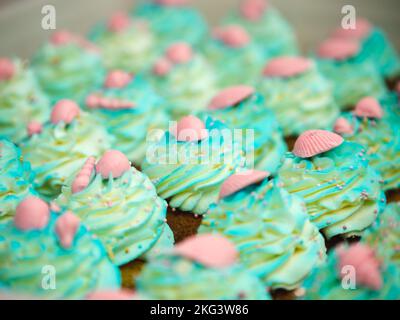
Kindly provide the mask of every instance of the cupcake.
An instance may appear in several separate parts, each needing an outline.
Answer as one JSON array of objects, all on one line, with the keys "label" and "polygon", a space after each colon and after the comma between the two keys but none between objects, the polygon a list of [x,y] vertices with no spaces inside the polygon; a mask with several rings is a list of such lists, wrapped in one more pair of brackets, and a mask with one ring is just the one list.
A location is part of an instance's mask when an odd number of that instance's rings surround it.
[{"label": "cupcake", "polygon": [[49,42],[42,47],[34,57],[32,63],[33,69],[38,79],[40,84],[53,103],[61,99],[71,99],[80,102],[84,99],[90,89],[97,86],[101,80],[104,73],[101,57],[96,47],[84,39],[65,31],[61,31],[53,34]]},{"label": "cupcake", "polygon": [[163,107],[163,100],[154,92],[152,88],[142,77],[133,75],[120,70],[115,70],[108,73],[102,87],[92,91],[86,100],[86,107],[102,121],[104,126],[113,139],[113,143],[116,149],[124,153],[135,165],[139,165],[143,161],[146,151],[146,140],[152,139],[157,130],[165,130],[168,126],[168,122],[169,118]]},{"label": "cupcake", "polygon": [[21,294],[39,299],[81,299],[94,290],[117,289],[120,285],[120,273],[109,260],[101,243],[92,236],[72,212],[51,212],[47,203],[37,197],[27,197],[19,204],[15,212],[14,220],[0,225],[0,286],[0,290],[12,294]]},{"label": "cupcake", "polygon": [[384,115],[385,111],[377,100],[371,97],[367,97],[360,100],[357,104],[353,112],[343,114],[336,122],[334,126],[334,131],[342,135],[346,140],[358,143],[366,147],[367,150],[366,155],[370,165],[380,173],[383,179],[383,190],[395,189],[400,187],[400,122],[397,122],[388,115]]},{"label": "cupcake", "polygon": [[317,62],[319,70],[334,84],[334,96],[337,103],[341,109],[347,109],[351,108],[362,98],[366,96],[372,96],[376,98],[380,98],[386,94],[385,84],[374,64],[370,61],[360,59],[361,49],[360,44],[354,40],[340,39],[329,39],[322,43],[317,50]]},{"label": "cupcake", "polygon": [[232,137],[232,131],[220,122],[208,117],[205,122],[193,116],[188,116],[181,119],[177,124],[175,128],[171,128],[171,132],[166,132],[159,141],[148,146],[148,155],[142,165],[142,170],[152,181],[155,185],[158,193],[162,198],[168,201],[170,207],[186,212],[201,215],[207,212],[210,205],[218,200],[220,189],[224,181],[233,174],[242,171],[245,164],[245,160],[242,147],[237,140]]},{"label": "cupcake", "polygon": [[298,53],[297,41],[294,31],[290,25],[282,16],[278,10],[269,4],[267,0],[242,0],[239,9],[235,12],[231,13],[225,20],[225,23],[238,24],[245,28],[257,44],[262,48],[264,59],[270,58],[283,55],[294,55]]},{"label": "cupcake", "polygon": [[97,25],[92,31],[89,37],[92,41],[98,45],[101,50],[106,69],[121,69],[130,72],[135,73],[144,71],[150,68],[151,64],[156,57],[156,42],[154,36],[144,21],[131,19],[128,15],[122,12],[117,12],[105,23]]},{"label": "cupcake", "polygon": [[191,47],[185,43],[175,43],[166,50],[165,55],[156,61],[152,69],[152,74],[149,79],[158,93],[166,100],[168,110],[174,119],[179,119],[179,118],[200,110],[204,110],[211,98],[217,90],[216,77],[214,70],[201,54],[194,53]]},{"label": "cupcake", "polygon": [[396,300],[400,299],[400,269],[391,263],[382,263],[374,251],[370,246],[361,243],[357,243],[349,246],[345,245],[340,246],[329,254],[326,265],[316,270],[304,283],[305,291],[305,299],[312,300]]},{"label": "cupcake", "polygon": [[0,139],[0,223],[4,222],[12,217],[19,202],[26,197],[35,194],[33,187],[33,180],[34,176],[29,163],[24,161],[20,149],[8,140]]},{"label": "cupcake", "polygon": [[198,233],[210,233],[214,232],[225,236],[234,243],[239,253],[241,263],[261,279],[266,286],[273,288],[293,289],[299,286],[304,279],[314,267],[324,261],[326,250],[323,237],[315,226],[309,220],[303,200],[298,196],[289,194],[286,190],[280,187],[278,182],[265,180],[261,185],[257,186],[256,183],[267,175],[261,171],[253,171],[248,174],[232,175],[224,184],[221,190],[221,200],[208,211],[203,220]]},{"label": "cupcake", "polygon": [[247,300],[264,300],[269,299],[268,293],[260,281],[251,273],[237,263],[237,252],[233,244],[223,237],[216,235],[205,234],[189,238],[179,244],[172,250],[166,251],[153,258],[144,268],[137,280],[137,289],[139,294],[143,294],[150,299],[165,300]]},{"label": "cupcake", "polygon": [[334,100],[332,85],[320,73],[312,61],[301,57],[280,57],[271,60],[267,63],[263,71],[263,76],[259,81],[258,85],[260,93],[264,95],[267,104],[275,113],[279,122],[283,129],[285,136],[296,136],[309,129],[325,129],[330,127],[337,117],[339,110],[337,105]]},{"label": "cupcake", "polygon": [[363,18],[357,18],[355,28],[351,29],[338,28],[333,32],[333,37],[344,39],[349,39],[359,41],[361,45],[361,49],[357,59],[364,61],[368,61],[375,64],[380,73],[384,78],[393,80],[400,77],[400,58],[394,47],[385,34],[384,31],[377,27],[372,25],[369,21]]},{"label": "cupcake", "polygon": [[254,137],[251,141],[246,141],[245,148],[247,163],[249,167],[253,164],[253,167],[260,170],[266,170],[274,174],[280,165],[281,160],[287,149],[283,136],[282,131],[273,112],[267,108],[268,104],[260,94],[256,92],[254,88],[247,86],[241,85],[224,89],[212,99],[205,114],[221,121],[231,129],[253,130]]},{"label": "cupcake", "polygon": [[255,81],[258,77],[260,69],[264,62],[262,51],[252,40],[245,29],[239,25],[226,25],[216,29],[211,37],[204,46],[203,51],[207,59],[213,66],[216,72],[218,86],[222,88],[228,86],[241,84],[254,85]]},{"label": "cupcake", "polygon": [[26,134],[26,129],[29,124],[32,126],[37,122],[42,122],[46,117],[47,113],[50,108],[48,100],[40,88],[32,72],[21,60],[17,59],[12,60],[5,58],[0,58],[0,110],[1,114],[0,121],[0,136],[18,143]]},{"label": "cupcake", "polygon": [[60,100],[54,107],[51,113],[50,121],[39,127],[38,133],[36,133],[24,140],[21,144],[22,153],[25,159],[30,162],[36,175],[35,180],[35,186],[40,193],[45,197],[49,199],[53,199],[61,192],[61,188],[68,178],[76,174],[85,161],[90,156],[96,156],[100,155],[109,149],[110,143],[109,136],[96,117],[80,110],[78,105],[74,102],[70,100]]},{"label": "cupcake", "polygon": [[144,19],[148,21],[150,29],[156,36],[157,48],[160,53],[176,41],[183,41],[197,48],[204,39],[208,31],[208,27],[205,20],[198,11],[191,7],[188,0],[150,0],[140,4],[133,13],[136,17]]},{"label": "cupcake", "polygon": [[338,235],[347,237],[361,234],[363,230],[370,226],[374,221],[377,215],[384,209],[386,201],[380,182],[381,178],[373,167],[369,166],[365,148],[357,143],[345,141],[342,137],[332,132],[321,130],[310,130],[303,133],[297,140],[292,152],[286,154],[284,161],[278,172],[278,177],[288,192],[299,196],[304,199],[310,219],[325,235],[328,239]]},{"label": "cupcake", "polygon": [[72,181],[62,188],[62,194],[54,201],[58,206],[74,212],[103,243],[113,263],[117,265],[122,265],[140,256],[154,245],[160,237],[165,226],[166,212],[166,203],[158,197],[154,187],[148,178],[131,166],[126,156],[117,150],[108,150],[97,163],[94,157],[88,158],[82,168]]}]

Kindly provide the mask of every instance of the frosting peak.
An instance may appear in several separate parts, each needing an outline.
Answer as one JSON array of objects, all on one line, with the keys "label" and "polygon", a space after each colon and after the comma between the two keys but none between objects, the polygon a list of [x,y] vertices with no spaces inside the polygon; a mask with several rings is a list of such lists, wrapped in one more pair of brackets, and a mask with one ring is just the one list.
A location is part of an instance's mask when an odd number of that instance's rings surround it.
[{"label": "frosting peak", "polygon": [[32,196],[26,198],[17,206],[14,219],[14,223],[17,228],[21,230],[29,230],[42,229],[46,227],[48,223],[50,214],[49,207],[46,202],[45,202],[39,198]]},{"label": "frosting peak", "polygon": [[308,130],[299,136],[295,143],[293,151],[292,151],[295,156],[302,158],[308,158],[328,151],[337,147],[343,143],[343,138],[335,133],[323,130]]}]

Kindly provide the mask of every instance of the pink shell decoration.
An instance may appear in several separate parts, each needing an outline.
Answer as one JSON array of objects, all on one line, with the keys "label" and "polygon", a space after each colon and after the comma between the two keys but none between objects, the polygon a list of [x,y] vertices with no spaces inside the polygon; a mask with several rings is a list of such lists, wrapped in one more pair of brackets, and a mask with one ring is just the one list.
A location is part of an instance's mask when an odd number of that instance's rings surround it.
[{"label": "pink shell decoration", "polygon": [[59,101],[55,104],[55,105],[52,110],[50,119],[53,124],[56,124],[60,122],[64,122],[65,124],[69,124],[78,116],[80,112],[80,108],[79,107],[75,102],[71,100],[64,99]]},{"label": "pink shell decoration", "polygon": [[92,109],[97,108],[107,109],[111,110],[115,110],[130,109],[135,107],[135,103],[133,102],[120,100],[115,98],[102,97],[101,95],[97,94],[91,94],[86,98],[86,102],[87,107]]},{"label": "pink shell decoration", "polygon": [[380,263],[376,257],[374,251],[368,246],[364,244],[360,243],[356,243],[347,248],[343,246],[341,246],[335,250],[338,257],[338,272],[340,276],[344,266],[354,266],[356,273],[356,282],[357,284],[365,286],[374,290],[379,290],[382,286],[382,278],[380,270]]},{"label": "pink shell decoration", "polygon": [[86,161],[79,173],[76,176],[73,182],[71,187],[72,193],[76,193],[80,192],[86,188],[89,184],[91,176],[94,171],[95,164],[96,160],[94,157],[89,157]]},{"label": "pink shell decoration", "polygon": [[96,165],[96,172],[102,175],[103,179],[108,179],[111,175],[113,179],[122,176],[125,172],[130,171],[131,165],[128,159],[122,152],[115,150],[108,150],[104,154]]},{"label": "pink shell decoration", "polygon": [[157,75],[158,76],[164,76],[168,74],[171,71],[172,67],[170,61],[164,58],[162,58],[157,61],[156,62],[153,67],[153,74]]},{"label": "pink shell decoration", "polygon": [[301,134],[296,141],[292,152],[296,156],[302,158],[308,158],[325,152],[335,148],[339,146],[343,143],[344,139],[339,135],[335,133],[329,131],[321,130],[308,130]]},{"label": "pink shell decoration", "polygon": [[89,294],[86,298],[88,300],[138,300],[138,297],[136,293],[135,295],[135,292],[125,289],[119,289],[121,290],[117,290],[113,291],[112,290],[104,291],[97,291]]},{"label": "pink shell decoration", "polygon": [[207,137],[208,135],[207,131],[206,131],[204,122],[198,118],[192,115],[182,118],[177,124],[172,133],[177,139],[177,141],[199,141]]},{"label": "pink shell decoration", "polygon": [[283,78],[296,76],[304,73],[311,69],[312,65],[311,60],[301,57],[289,57],[283,56],[285,57],[281,57],[275,58],[269,61],[265,67],[263,71],[263,75],[269,77],[279,77]]},{"label": "pink shell decoration", "polygon": [[360,46],[358,42],[352,40],[333,38],[325,41],[318,47],[317,51],[317,55],[321,58],[336,60],[344,60],[352,57],[356,55],[360,50]]},{"label": "pink shell decoration", "polygon": [[240,12],[243,18],[244,18],[251,21],[257,21],[261,19],[268,5],[266,0],[243,0],[240,6]]},{"label": "pink shell decoration", "polygon": [[189,1],[187,0],[155,0],[156,3],[160,5],[169,6],[182,6],[187,5]]},{"label": "pink shell decoration", "polygon": [[62,247],[67,249],[71,247],[76,233],[80,225],[80,221],[78,217],[68,210],[67,212],[60,216],[57,220],[55,226],[55,231]]},{"label": "pink shell decoration", "polygon": [[362,99],[357,103],[353,113],[357,116],[360,117],[365,117],[370,118],[381,119],[383,116],[383,110],[381,106],[377,100],[375,98],[371,97],[366,97]]},{"label": "pink shell decoration", "polygon": [[341,117],[337,119],[334,125],[334,131],[339,134],[353,134],[354,130],[348,120],[342,117]]},{"label": "pink shell decoration", "polygon": [[15,72],[15,68],[13,63],[10,59],[6,58],[0,58],[0,81],[4,81],[9,80],[13,77]]},{"label": "pink shell decoration", "polygon": [[132,78],[131,74],[128,73],[120,70],[116,70],[109,72],[106,78],[104,86],[107,88],[122,88],[129,84],[131,82]]},{"label": "pink shell decoration", "polygon": [[270,175],[270,173],[266,171],[249,170],[249,171],[237,174],[234,174],[227,178],[222,185],[219,196],[220,199],[224,198],[237,192],[251,185],[262,181]]},{"label": "pink shell decoration", "polygon": [[48,204],[44,201],[36,197],[31,196],[26,198],[21,202],[17,206],[14,218],[14,223],[17,228],[21,230],[38,230],[42,229],[47,226],[50,216],[50,212]]},{"label": "pink shell decoration", "polygon": [[190,45],[186,43],[180,42],[182,43],[177,43],[172,45],[167,49],[166,54],[167,59],[171,62],[175,64],[183,64],[188,62],[192,59],[193,55],[193,51]]},{"label": "pink shell decoration", "polygon": [[229,267],[237,261],[238,255],[236,248],[232,243],[223,236],[210,234],[202,234],[200,235],[192,236],[181,242],[174,247],[173,252],[178,255],[202,264],[207,267],[214,268],[222,268]]},{"label": "pink shell decoration", "polygon": [[227,88],[219,92],[211,101],[208,107],[211,110],[222,109],[233,106],[237,104],[251,96],[256,90],[252,87],[244,85],[238,85],[240,86],[235,86]]},{"label": "pink shell decoration", "polygon": [[219,28],[215,31],[214,36],[221,41],[226,45],[233,48],[240,48],[246,46],[250,41],[250,37],[245,29],[239,25],[230,25],[225,27]]},{"label": "pink shell decoration", "polygon": [[127,14],[123,12],[118,12],[114,14],[113,14],[108,23],[108,29],[112,32],[120,32],[126,30],[131,24],[131,20],[128,14]]},{"label": "pink shell decoration", "polygon": [[27,127],[27,131],[29,136],[34,136],[32,135],[38,134],[42,132],[42,124],[36,121],[32,121],[28,123]]},{"label": "pink shell decoration", "polygon": [[50,42],[54,45],[65,45],[71,43],[75,41],[75,38],[73,34],[67,31],[63,30],[64,31],[58,31],[52,34],[50,38]]},{"label": "pink shell decoration", "polygon": [[348,29],[340,28],[336,29],[334,33],[333,34],[334,37],[345,38],[349,39],[362,40],[367,37],[371,32],[373,27],[369,21],[363,18],[357,18],[356,23],[356,28],[354,29]]}]

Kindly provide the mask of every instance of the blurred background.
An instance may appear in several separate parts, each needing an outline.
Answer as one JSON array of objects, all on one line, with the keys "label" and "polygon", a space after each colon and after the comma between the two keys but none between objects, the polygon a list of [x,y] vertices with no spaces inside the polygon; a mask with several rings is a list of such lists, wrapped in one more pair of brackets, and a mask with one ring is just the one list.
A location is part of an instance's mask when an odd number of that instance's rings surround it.
[{"label": "blurred background", "polygon": [[[130,10],[138,1],[130,0],[0,0],[0,56],[7,56],[17,55],[28,59],[35,51],[48,37],[51,31],[42,30],[41,25],[42,14],[40,9],[45,5],[50,4],[55,6],[57,14],[57,29],[68,29],[75,32],[86,33],[94,23],[109,16],[113,12],[117,10]],[[396,47],[400,51],[400,0],[274,0],[270,0],[270,3],[280,9],[282,13],[294,26],[302,48],[305,53],[311,50],[326,36],[331,29],[340,24],[342,16],[341,11],[342,6],[348,4],[355,6],[358,15],[369,18],[375,24],[380,26],[385,30]],[[236,6],[241,0],[192,0],[194,6],[201,10],[212,25],[216,25],[221,17],[229,10]]]}]

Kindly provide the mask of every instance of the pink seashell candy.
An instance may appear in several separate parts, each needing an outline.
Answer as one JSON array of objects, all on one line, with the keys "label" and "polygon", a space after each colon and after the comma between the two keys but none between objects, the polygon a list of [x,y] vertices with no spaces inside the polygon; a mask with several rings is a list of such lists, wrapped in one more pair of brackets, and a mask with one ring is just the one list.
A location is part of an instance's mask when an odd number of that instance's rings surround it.
[{"label": "pink seashell candy", "polygon": [[128,159],[122,152],[115,150],[108,150],[104,154],[96,165],[96,172],[102,175],[103,179],[108,179],[111,175],[113,179],[122,176],[125,172],[130,171],[131,165]]},{"label": "pink seashell candy", "polygon": [[17,228],[21,230],[40,230],[46,227],[48,223],[49,219],[50,213],[49,207],[47,203],[39,198],[31,196],[26,198],[21,202],[17,206],[14,218],[14,223]]},{"label": "pink seashell candy", "polygon": [[88,300],[138,300],[138,296],[132,291],[125,289],[119,289],[121,290],[116,290],[98,291],[91,293],[85,298]]},{"label": "pink seashell candy", "polygon": [[12,60],[11,60],[7,58],[0,58],[0,81],[5,81],[9,80],[14,76],[15,72],[15,68],[13,63]]},{"label": "pink seashell candy", "polygon": [[170,61],[164,58],[162,58],[157,61],[156,62],[153,67],[153,74],[157,75],[158,76],[164,76],[168,74],[171,71],[172,67]]},{"label": "pink seashell candy", "polygon": [[262,181],[270,175],[270,173],[266,171],[249,170],[249,171],[237,174],[234,174],[227,178],[222,185],[219,196],[220,199],[224,198],[237,192],[251,185]]},{"label": "pink seashell candy", "polygon": [[308,130],[301,134],[296,141],[292,153],[298,157],[303,158],[308,158],[325,152],[335,148],[339,146],[344,142],[343,138],[339,135],[335,133],[329,131],[321,130]]},{"label": "pink seashell candy", "polygon": [[59,101],[55,104],[55,105],[52,110],[50,119],[53,124],[56,124],[60,122],[64,122],[65,124],[69,124],[78,116],[80,112],[80,108],[79,107],[75,102],[71,100],[64,99]]},{"label": "pink seashell candy", "polygon": [[215,37],[221,41],[226,45],[233,48],[241,48],[246,46],[250,41],[250,37],[245,29],[239,25],[229,25],[229,26],[218,28],[215,33]]},{"label": "pink seashell candy", "polygon": [[166,56],[170,61],[171,62],[175,64],[184,64],[188,62],[192,59],[193,55],[193,51],[190,45],[186,43],[182,42],[181,43],[177,43],[172,45],[168,48],[166,52]]},{"label": "pink seashell candy", "polygon": [[78,217],[68,210],[67,212],[60,216],[57,220],[55,226],[55,231],[57,235],[61,245],[63,248],[67,249],[71,247],[76,233],[80,225],[80,221]]},{"label": "pink seashell candy", "polygon": [[334,37],[344,38],[349,39],[362,40],[369,36],[373,28],[373,27],[369,21],[363,18],[357,18],[356,23],[356,28],[354,29],[348,29],[340,28],[336,29],[334,33],[333,34]]},{"label": "pink seashell candy", "polygon": [[82,168],[75,178],[73,182],[71,187],[72,193],[76,193],[80,192],[86,188],[89,184],[91,176],[94,171],[95,164],[96,160],[94,157],[89,157],[86,161]]},{"label": "pink seashell candy", "polygon": [[75,41],[75,38],[73,34],[68,31],[62,30],[63,31],[59,31],[52,34],[50,38],[50,42],[54,45],[65,45],[71,43]]},{"label": "pink seashell candy", "polygon": [[354,130],[348,120],[342,117],[341,117],[337,119],[334,125],[334,131],[339,134],[353,134]]},{"label": "pink seashell candy", "polygon": [[380,263],[376,257],[374,251],[368,246],[364,244],[360,243],[356,243],[347,248],[343,246],[341,246],[336,249],[336,253],[338,257],[338,261],[337,270],[339,275],[342,275],[342,271],[345,266],[354,266],[356,273],[356,282],[357,284],[365,286],[374,290],[379,290],[382,286],[382,277],[380,271]]},{"label": "pink seashell candy", "polygon": [[336,60],[343,60],[356,56],[360,49],[360,46],[358,42],[352,40],[333,38],[325,41],[318,47],[317,51],[317,55],[321,58]]},{"label": "pink seashell candy", "polygon": [[130,27],[131,23],[131,19],[130,19],[129,15],[123,12],[118,12],[114,14],[113,14],[108,23],[108,29],[112,32],[120,32],[125,30]]},{"label": "pink seashell candy", "polygon": [[383,110],[381,106],[377,100],[375,98],[371,97],[366,97],[362,99],[357,103],[353,113],[357,116],[362,117],[380,119],[383,117]]},{"label": "pink seashell candy", "polygon": [[36,121],[32,121],[28,123],[27,127],[27,131],[29,136],[34,136],[32,135],[38,134],[42,132],[42,127],[41,123],[40,123]]},{"label": "pink seashell candy", "polygon": [[234,245],[223,236],[210,234],[202,234],[200,235],[192,236],[181,242],[174,247],[173,252],[178,255],[202,264],[207,267],[214,268],[223,268],[228,267],[237,262],[238,254]]},{"label": "pink seashell candy", "polygon": [[189,1],[187,0],[155,0],[156,3],[160,5],[169,6],[182,6],[187,5]]},{"label": "pink seashell candy", "polygon": [[248,20],[253,21],[257,21],[261,19],[268,5],[266,0],[243,0],[240,6],[240,13],[242,17]]},{"label": "pink seashell candy", "polygon": [[172,133],[177,139],[179,141],[200,141],[208,136],[205,126],[204,122],[198,118],[192,115],[182,118],[177,124],[176,128],[172,128],[174,129]]},{"label": "pink seashell candy", "polygon": [[269,61],[263,71],[263,75],[267,77],[279,77],[283,78],[296,76],[304,73],[311,69],[312,65],[311,60],[301,57],[291,57],[281,57],[275,58]]},{"label": "pink seashell candy", "polygon": [[106,78],[104,86],[107,88],[122,88],[129,84],[132,80],[132,76],[128,73],[120,70],[115,70],[110,72],[109,72]]},{"label": "pink seashell candy", "polygon": [[227,88],[219,92],[211,101],[208,107],[211,110],[222,109],[233,106],[241,102],[251,96],[256,91],[253,87],[242,85],[238,85],[240,86],[235,86]]}]

